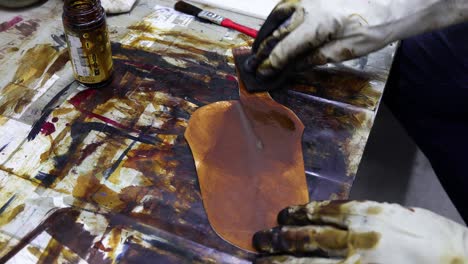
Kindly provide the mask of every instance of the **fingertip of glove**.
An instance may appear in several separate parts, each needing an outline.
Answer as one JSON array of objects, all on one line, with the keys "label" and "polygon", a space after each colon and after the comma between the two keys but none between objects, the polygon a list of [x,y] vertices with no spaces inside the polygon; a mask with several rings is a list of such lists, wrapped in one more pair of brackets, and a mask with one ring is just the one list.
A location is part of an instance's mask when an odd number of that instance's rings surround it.
[{"label": "fingertip of glove", "polygon": [[274,249],[273,245],[275,245],[277,241],[277,236],[281,229],[280,227],[275,227],[275,228],[267,230],[260,231],[254,234],[253,238],[252,239],[252,244],[254,248],[260,252],[265,253],[271,253],[275,250]]},{"label": "fingertip of glove", "polygon": [[260,232],[255,233],[252,239],[252,244],[255,249],[261,252],[264,251],[264,244],[271,239],[271,237],[268,232],[262,231],[258,231]]},{"label": "fingertip of glove", "polygon": [[279,225],[285,225],[287,224],[290,217],[289,208],[284,208],[286,209],[281,210],[277,217],[277,221]]},{"label": "fingertip of glove", "polygon": [[257,59],[255,55],[250,55],[245,61],[243,66],[246,72],[250,73],[254,73],[256,69],[257,65],[258,67]]}]

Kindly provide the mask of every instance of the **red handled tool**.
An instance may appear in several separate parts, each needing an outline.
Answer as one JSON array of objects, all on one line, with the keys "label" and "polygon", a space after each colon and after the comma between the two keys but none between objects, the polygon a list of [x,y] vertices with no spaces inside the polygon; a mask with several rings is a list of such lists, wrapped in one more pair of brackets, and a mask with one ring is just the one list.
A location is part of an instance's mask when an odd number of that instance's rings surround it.
[{"label": "red handled tool", "polygon": [[222,26],[228,28],[238,31],[254,38],[256,38],[258,31],[254,29],[238,24],[231,20],[209,11],[203,10],[195,6],[190,4],[183,1],[178,1],[175,5],[175,10],[191,15],[195,16],[203,20],[211,22]]}]

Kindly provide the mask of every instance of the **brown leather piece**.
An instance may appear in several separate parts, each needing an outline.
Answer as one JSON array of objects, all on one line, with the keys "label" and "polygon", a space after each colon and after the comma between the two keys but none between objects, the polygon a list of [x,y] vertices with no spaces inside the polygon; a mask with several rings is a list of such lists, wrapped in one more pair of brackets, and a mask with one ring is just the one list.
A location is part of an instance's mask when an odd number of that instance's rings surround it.
[{"label": "brown leather piece", "polygon": [[253,251],[252,238],[255,232],[275,226],[278,212],[287,206],[307,203],[309,199],[304,167],[301,142],[304,125],[292,111],[274,101],[268,93],[251,94],[246,91],[243,82],[239,81],[241,101],[226,101],[214,103],[198,109],[191,117],[185,136],[190,145],[195,162],[204,205],[211,225],[220,236],[229,242],[241,248]]}]

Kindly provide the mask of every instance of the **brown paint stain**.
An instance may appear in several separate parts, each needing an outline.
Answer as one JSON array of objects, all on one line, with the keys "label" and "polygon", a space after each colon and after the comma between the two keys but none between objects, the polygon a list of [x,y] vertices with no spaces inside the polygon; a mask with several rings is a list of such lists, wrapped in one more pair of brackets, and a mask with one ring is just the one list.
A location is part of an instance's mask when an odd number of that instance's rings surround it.
[{"label": "brown paint stain", "polygon": [[304,71],[297,72],[290,78],[294,80],[294,82],[289,88],[293,90],[345,103],[360,107],[364,107],[372,110],[375,109],[382,92],[374,89],[374,87],[370,84],[370,80],[375,79],[381,81],[378,76],[374,76],[359,72],[346,69],[326,69],[309,67],[311,68]]},{"label": "brown paint stain", "polygon": [[367,232],[365,233],[352,233],[350,236],[349,240],[352,246],[356,249],[366,249],[366,250],[375,248],[378,244],[381,238],[381,234],[377,232]]},{"label": "brown paint stain", "polygon": [[14,220],[17,215],[24,211],[25,205],[23,204],[17,206],[11,210],[3,213],[0,217],[0,227],[5,225],[9,223],[13,220]]},{"label": "brown paint stain", "polygon": [[186,173],[182,168],[184,156],[180,156],[171,150],[171,146],[163,144],[159,145],[140,144],[128,152],[127,157],[121,164],[121,168],[130,168],[142,172],[144,176],[143,182],[139,183],[144,186],[132,186],[124,188],[121,192],[120,199],[127,204],[139,204],[145,196],[153,197],[142,204],[146,212],[154,211],[158,209],[159,200],[164,198],[164,193],[169,193],[175,196],[173,207],[175,211],[182,213],[190,209],[192,203],[198,199],[198,193],[194,190],[195,186],[180,181],[180,177]]},{"label": "brown paint stain", "polygon": [[414,213],[415,211],[415,209],[411,207],[402,206],[403,208],[410,211]]},{"label": "brown paint stain", "polygon": [[344,209],[349,202],[350,201],[342,200],[333,200],[335,201],[331,201],[326,204],[318,204],[316,208],[314,208],[314,211],[316,211],[318,216],[319,215],[329,215],[333,216],[340,215],[346,212],[346,209]]},{"label": "brown paint stain", "polygon": [[28,37],[32,35],[37,29],[39,26],[39,24],[40,20],[36,19],[32,19],[30,20],[24,21],[23,23],[15,25],[14,28],[19,31],[22,36],[24,37]]},{"label": "brown paint stain", "polygon": [[370,206],[367,210],[367,214],[372,215],[377,215],[381,213],[383,212],[381,211],[383,211],[381,207],[375,206],[371,207]]},{"label": "brown paint stain", "polygon": [[101,145],[105,143],[102,141],[97,141],[99,142],[94,142],[85,146],[81,152],[81,154],[77,161],[76,162],[76,166],[80,166],[84,159],[85,159],[88,157],[97,150],[97,148],[101,146]]},{"label": "brown paint stain", "polygon": [[66,115],[67,114],[75,110],[76,109],[74,109],[70,107],[71,108],[59,107],[61,108],[54,109],[53,114],[56,116]]},{"label": "brown paint stain", "polygon": [[7,122],[9,121],[9,118],[0,116],[0,126],[2,126]]},{"label": "brown paint stain", "polygon": [[[144,187],[129,187],[122,190],[117,197],[113,195],[108,199],[96,200],[94,194],[86,195],[86,191],[78,186],[76,192],[82,194],[83,198],[94,203],[102,203],[103,207],[115,201],[122,202],[125,206],[113,207],[112,211],[126,213],[135,223],[140,222],[159,228],[209,247],[227,249],[222,251],[239,256],[246,256],[240,251],[234,251],[215,235],[207,224],[200,206],[200,196],[194,173],[191,157],[184,152],[187,148],[185,141],[180,138],[187,122],[182,119],[176,120],[171,112],[165,115],[163,129],[145,128],[160,133],[172,132],[179,135],[175,146],[141,144],[128,153],[128,163],[124,160],[120,167],[127,166],[142,172],[147,179]],[[108,111],[115,110],[116,105],[111,103],[103,106],[110,99],[120,100],[138,91],[147,94],[155,90],[160,90],[182,98],[196,99],[196,103],[203,102],[199,105],[229,98],[237,98],[230,91],[225,82],[215,83],[216,77],[225,76],[232,73],[225,63],[231,59],[223,56],[217,57],[208,51],[203,51],[203,57],[209,58],[209,65],[190,64],[190,71],[174,67],[160,62],[161,55],[173,58],[199,58],[201,51],[199,44],[191,45],[198,49],[180,53],[177,49],[186,48],[182,45],[174,46],[177,51],[170,50],[156,54],[125,48],[114,44],[119,68],[117,80],[111,88],[102,90],[86,100],[80,105],[85,109],[91,111]],[[92,156],[100,166],[88,173],[97,180],[86,180],[84,186],[92,192],[101,188],[99,180],[103,170],[112,166],[111,157],[116,156],[114,151],[106,151],[100,157]],[[75,152],[68,157],[68,164],[62,169],[51,172],[57,175],[59,180],[66,177],[77,161],[93,154],[92,147],[84,151],[88,145],[80,144]],[[65,246],[85,253],[94,250],[81,246],[80,240],[73,236],[77,233],[66,228],[54,235],[61,235],[76,243]],[[67,128],[56,135],[52,145],[67,144],[70,130]],[[134,127],[141,113],[134,111],[125,121],[128,126]],[[127,213],[139,203],[144,203],[144,213],[140,214]],[[166,70],[164,75],[150,74],[153,64]],[[75,109],[62,107],[54,110],[53,117]],[[143,261],[151,249],[145,248],[137,252]],[[92,118],[83,115],[69,123],[90,121]],[[53,149],[40,158],[53,159],[57,151]],[[105,140],[115,142],[123,139],[106,134]],[[167,82],[172,79],[184,79],[184,84]],[[142,200],[145,193],[156,198],[153,200]],[[175,104],[170,106],[180,111],[182,104]],[[191,223],[191,215],[202,216]],[[157,137],[169,139],[172,135],[161,135]],[[183,163],[186,155],[191,158],[189,162]],[[137,79],[132,76],[136,72],[141,75]],[[184,218],[185,224],[175,222]],[[146,104],[151,95],[140,104]],[[181,254],[176,251],[165,254]],[[152,160],[157,161],[155,165],[151,165]],[[329,112],[333,118],[336,113]],[[123,79],[123,75],[132,77]],[[189,42],[190,37],[183,40]],[[134,99],[141,100],[143,96]],[[278,121],[272,120],[272,124]],[[187,212],[192,214],[183,215]]]},{"label": "brown paint stain", "polygon": [[[77,161],[82,161],[91,155],[97,166],[81,175],[76,183],[72,194],[79,199],[129,216],[133,223],[146,223],[171,232],[210,247],[228,249],[226,252],[233,252],[233,248],[216,236],[206,223],[203,213],[199,212],[201,204],[200,196],[196,182],[191,156],[182,134],[187,122],[184,116],[189,116],[196,108],[180,97],[153,97],[154,91],[163,92],[170,94],[182,91],[180,85],[167,88],[166,84],[160,85],[161,78],[145,79],[141,76],[134,77],[135,69],[140,70],[139,65],[119,69],[121,74],[129,77],[122,78],[118,75],[116,86],[100,90],[79,104],[82,108],[92,112],[105,113],[121,109],[121,101],[133,110],[126,112],[124,123],[139,132],[154,128],[137,128],[136,124],[145,106],[153,102],[156,109],[164,108],[171,110],[151,113],[164,120],[156,135],[161,141],[154,145],[138,143],[129,153],[119,167],[124,168],[135,168],[144,174],[144,187],[131,186],[121,190],[118,195],[105,187],[106,182],[102,178],[103,172],[112,166],[115,161],[110,157],[116,157],[117,152],[126,148],[127,144],[122,143],[122,137],[111,134],[99,133],[97,138],[115,147],[91,146],[81,143],[67,156],[66,165],[48,172],[58,177],[51,188],[55,189],[58,182],[69,175],[77,165]],[[61,229],[62,223],[53,226],[54,231],[47,231],[64,246],[58,255],[61,259],[66,246],[76,252],[81,252],[93,254],[93,248],[85,248],[76,235],[76,230],[67,228]],[[55,132],[54,139],[50,138],[52,147],[41,156],[42,160],[53,159],[64,153],[58,146],[70,143],[70,126],[60,131]],[[206,75],[205,71],[196,72],[201,68],[195,68],[178,76],[187,76],[190,85],[194,84],[192,74]],[[76,109],[62,107],[54,110],[48,120]],[[97,121],[84,113],[71,121],[72,123]],[[129,212],[140,203],[144,207],[143,214],[134,214]],[[197,81],[193,89],[199,89],[208,86]],[[181,253],[169,250],[162,251],[169,255],[176,255]],[[190,223],[190,215],[195,215],[197,224]],[[149,54],[152,59],[160,56],[144,52],[144,57]],[[117,235],[113,240],[117,244],[122,243]],[[154,199],[146,199],[140,194],[146,194]],[[182,117],[175,117],[179,112],[183,112]],[[98,147],[102,154],[95,154]],[[218,76],[225,76],[226,72],[221,72]],[[124,89],[128,89],[128,93],[120,93]],[[183,218],[184,222],[173,224]],[[140,87],[142,82],[147,86]],[[111,248],[110,243],[105,250]],[[239,251],[236,254],[246,254]],[[211,237],[207,242],[207,236]]]},{"label": "brown paint stain", "polygon": [[72,193],[74,197],[79,198],[85,199],[87,201],[91,201],[101,205],[107,208],[111,208],[115,209],[122,208],[123,203],[119,200],[119,195],[105,185],[101,184],[99,180],[93,175],[86,175],[82,176],[79,176],[76,184],[74,189]]},{"label": "brown paint stain", "polygon": [[464,261],[466,260],[460,257],[455,257],[457,258],[453,258],[450,263],[451,264],[463,264],[467,263]]},{"label": "brown paint stain", "polygon": [[[159,29],[153,26],[149,22],[143,21],[135,25],[128,27],[130,29],[144,32],[148,32],[155,33],[155,35],[160,36],[157,38],[151,38],[140,36],[138,37],[146,38],[144,40],[154,40],[161,41],[160,37],[166,37],[172,40],[168,43],[168,41],[163,39],[163,43],[181,45],[176,47],[184,49],[185,51],[199,53],[200,49],[197,48],[193,49],[191,48],[198,47],[202,47],[207,50],[214,48],[231,49],[240,46],[247,46],[249,42],[240,44],[230,43],[231,42],[218,41],[210,40],[209,38],[205,38],[191,34],[173,30],[169,31]],[[174,39],[176,39],[178,43],[174,43]],[[177,44],[180,42],[186,44]],[[253,41],[250,38],[249,41]]]},{"label": "brown paint stain", "polygon": [[30,253],[39,259],[41,257],[42,253],[41,249],[38,248],[33,246],[28,246],[27,249]]},{"label": "brown paint stain", "polygon": [[54,57],[57,53],[53,46],[49,44],[38,44],[32,48],[28,49],[18,63],[19,66],[13,78],[12,82],[20,85],[27,86],[33,83],[37,79],[42,76],[48,65],[52,62]]},{"label": "brown paint stain", "polygon": [[[176,37],[180,42],[184,43],[188,43],[192,46],[199,47],[203,47],[204,49],[208,48],[208,50],[216,47],[228,50],[234,48],[242,46],[246,46],[246,43],[238,44],[226,42],[210,40],[209,38],[204,38],[190,34],[174,31],[167,31],[162,34],[163,36]],[[187,50],[190,51],[192,50]]]},{"label": "brown paint stain", "polygon": [[[193,35],[178,31],[170,31],[162,30],[145,21],[142,21],[127,28],[143,32],[152,33],[155,37],[141,34],[132,35],[131,42],[127,45],[141,49],[149,49],[144,45],[140,45],[140,41],[152,41],[156,42],[160,45],[170,46],[172,51],[165,51],[165,55],[173,58],[182,57],[191,57],[199,61],[204,61],[208,63],[213,63],[213,61],[205,57],[207,51],[218,50],[229,50],[237,47],[250,46],[253,42],[253,38],[239,34],[239,39],[243,39],[243,42],[237,43],[226,41],[211,40],[211,39]],[[227,62],[234,63],[233,56],[226,56],[225,58]],[[182,52],[173,52],[176,50],[180,50]]]},{"label": "brown paint stain", "polygon": [[49,242],[46,248],[40,258],[38,262],[39,263],[57,263],[59,257],[62,250],[63,250],[63,246],[56,240],[52,238]]},{"label": "brown paint stain", "polygon": [[49,79],[52,76],[59,71],[64,68],[65,64],[69,61],[69,53],[67,49],[63,49],[57,54],[56,58],[46,71],[43,79],[41,83],[41,86],[45,84]]},{"label": "brown paint stain", "polygon": [[6,50],[9,54],[10,53],[19,51],[19,48],[15,47],[11,47]]},{"label": "brown paint stain", "polygon": [[343,230],[333,229],[329,229],[310,236],[315,240],[319,248],[324,249],[334,250],[355,249],[364,249],[366,250],[375,248],[380,240],[381,236],[380,233],[374,232],[358,233],[350,232]]},{"label": "brown paint stain", "polygon": [[331,253],[337,254],[338,252],[345,253],[350,253],[357,249],[362,250],[367,250],[375,248],[378,244],[381,238],[381,234],[376,232],[365,232],[359,233],[327,226],[308,225],[310,226],[287,226],[277,227],[257,233],[254,238],[256,247],[262,252],[270,253],[275,252],[302,253],[320,250]]},{"label": "brown paint stain", "polygon": [[55,146],[56,146],[65,140],[66,140],[66,136],[70,135],[68,133],[70,132],[68,127],[58,133],[52,141],[51,143],[51,147],[40,155],[40,161],[43,162],[52,157],[52,154],[56,154],[56,151]]},{"label": "brown paint stain", "polygon": [[172,179],[173,175],[171,176],[178,164],[175,158],[167,151],[161,150],[150,145],[145,145],[143,144],[128,153],[128,159],[124,162],[122,166],[127,168],[131,168],[145,173],[145,177],[152,181],[153,185],[171,192],[175,192],[176,190],[172,183]]},{"label": "brown paint stain", "polygon": [[348,231],[343,230],[331,229],[327,229],[327,230],[320,232],[313,231],[313,232],[309,234],[311,241],[314,241],[320,249],[337,250],[345,250],[348,246]]},{"label": "brown paint stain", "polygon": [[0,256],[0,263],[5,263],[13,257],[24,248],[34,240],[34,239],[53,225],[56,224],[56,221],[60,221],[62,216],[68,214],[77,216],[77,212],[69,208],[63,208],[54,211],[36,227],[31,231],[25,235],[13,246],[2,256]]},{"label": "brown paint stain", "polygon": [[308,202],[308,192],[304,169],[301,144],[301,138],[304,126],[293,112],[272,100],[267,93],[250,94],[246,91],[243,83],[239,81],[240,102],[232,101],[219,102],[202,107],[192,115],[185,136],[189,143],[194,157],[205,209],[211,225],[220,236],[243,249],[254,250],[250,240],[256,231],[273,227],[276,223],[276,216],[279,211],[290,204],[303,204]]},{"label": "brown paint stain", "polygon": [[[4,240],[6,241],[0,241],[0,255],[6,254],[5,253],[5,252],[9,252],[12,248],[13,247],[9,245],[10,241],[8,240]],[[1,257],[0,259],[1,261]]]},{"label": "brown paint stain", "polygon": [[108,241],[109,246],[111,250],[111,253],[110,253],[114,259],[118,256],[115,255],[117,248],[120,243],[120,242],[122,235],[122,229],[118,228],[113,228],[115,229],[112,229],[109,235],[110,235],[110,237]]},{"label": "brown paint stain", "polygon": [[[80,261],[80,257],[73,252],[67,248],[59,241],[53,238],[49,242],[46,248],[40,256],[38,263],[58,263],[56,264],[63,263],[77,263]],[[29,246],[28,249],[29,251]]]},{"label": "brown paint stain", "polygon": [[41,77],[51,61],[52,61],[57,52],[50,44],[39,44],[34,47],[26,51],[25,53],[18,63],[19,66],[11,82],[0,91],[0,114],[17,113],[21,113],[25,107],[29,104],[36,93],[34,89],[34,83]]},{"label": "brown paint stain", "polygon": [[[80,258],[86,260],[87,263],[110,263],[110,260],[104,258],[103,253],[93,248],[94,241],[96,241],[97,237],[86,230],[83,223],[80,221],[87,221],[85,216],[91,213],[82,213],[79,211],[63,212],[57,219],[53,219],[53,223],[48,221],[49,225],[46,232],[63,246],[58,256],[66,263],[75,263],[79,262]],[[87,224],[92,224],[88,222]]]}]

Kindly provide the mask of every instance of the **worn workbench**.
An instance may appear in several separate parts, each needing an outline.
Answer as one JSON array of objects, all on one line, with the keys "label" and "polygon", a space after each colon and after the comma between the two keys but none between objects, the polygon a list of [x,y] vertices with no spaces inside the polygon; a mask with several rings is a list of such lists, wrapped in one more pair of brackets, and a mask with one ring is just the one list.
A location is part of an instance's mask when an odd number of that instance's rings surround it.
[{"label": "worn workbench", "polygon": [[[220,239],[210,227],[202,203],[193,158],[183,135],[191,114],[199,107],[217,101],[238,99],[237,83],[230,50],[234,47],[251,45],[252,40],[245,36],[220,27],[200,22],[172,11],[173,1],[140,0],[131,13],[108,17],[115,69],[114,81],[108,87],[97,90],[88,90],[74,81],[65,45],[61,20],[61,0],[51,0],[39,6],[19,11],[0,10],[0,262],[8,260],[12,263],[88,262],[93,263],[246,263],[254,256],[237,248]],[[360,59],[340,64],[330,65],[296,73],[284,90],[271,94],[274,98],[294,111],[305,125],[303,148],[306,173],[311,199],[331,199],[346,198],[351,187],[385,86],[395,47],[390,47]],[[262,20],[222,10],[214,10],[258,29]]]}]

